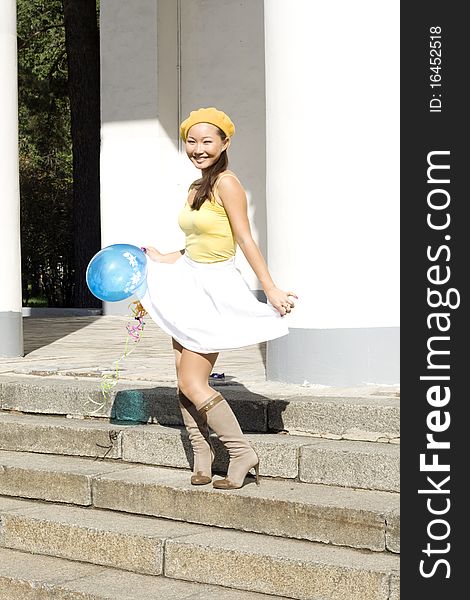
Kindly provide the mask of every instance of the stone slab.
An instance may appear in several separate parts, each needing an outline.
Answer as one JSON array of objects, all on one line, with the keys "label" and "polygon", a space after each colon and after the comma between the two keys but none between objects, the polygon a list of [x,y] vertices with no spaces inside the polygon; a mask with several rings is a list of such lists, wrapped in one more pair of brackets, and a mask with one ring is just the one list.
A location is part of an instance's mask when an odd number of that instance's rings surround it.
[{"label": "stone slab", "polygon": [[123,470],[127,467],[121,463],[115,463],[102,461],[98,462],[88,459],[30,453],[19,453],[4,451],[0,451],[0,494],[11,496],[16,496],[84,505],[92,504],[91,487],[91,480],[96,475],[112,472],[117,469]]},{"label": "stone slab", "polygon": [[[347,439],[386,441],[399,438],[399,397],[374,396],[370,394],[329,396],[297,386],[286,387],[273,381],[263,384],[213,386],[219,388],[232,407],[244,432],[259,432],[288,430],[292,433],[306,433],[319,436],[337,436]],[[154,422],[169,426],[182,424],[175,388],[166,382],[132,381],[121,380],[104,400],[100,390],[100,379],[59,376],[52,377],[9,375],[3,375],[0,384],[0,407],[4,410],[15,410],[24,412],[81,416],[107,417],[118,423],[141,423]]]},{"label": "stone slab", "polygon": [[214,530],[210,538],[198,535],[178,540],[169,540],[166,545],[165,562],[165,576],[205,583],[218,583],[227,586],[302,600],[389,600],[391,577],[398,575],[399,561],[397,556],[380,553],[368,553],[326,545],[274,538],[267,542],[265,536],[231,531]]},{"label": "stone slab", "polygon": [[[19,376],[3,375],[0,384],[1,410],[13,410],[32,413],[59,415],[109,417],[116,412],[116,406],[128,405],[128,411],[136,422],[147,422],[152,416],[152,407],[149,398],[144,391],[152,387],[148,384],[136,382],[132,384],[120,383],[120,389],[113,389],[104,397],[101,391],[101,379],[92,378],[76,379],[69,377]],[[167,386],[160,390],[162,396],[169,395],[174,395],[174,389]]]},{"label": "stone slab", "polygon": [[[114,514],[104,511],[50,504],[42,505],[29,501],[7,502],[5,511],[0,497],[0,515],[2,523],[1,545],[13,546],[15,550],[28,548],[36,554],[58,554],[80,562],[98,560],[100,564],[116,562],[129,569],[152,569],[153,550],[158,549],[159,565],[164,564],[164,577],[204,584],[225,586],[249,592],[257,592],[301,600],[313,598],[335,600],[389,600],[388,592],[392,576],[396,584],[399,572],[399,557],[388,553],[367,552],[298,540],[290,540],[262,535],[140,517]],[[0,586],[13,567],[7,561],[0,564]],[[17,579],[26,576],[31,580],[35,578],[34,568],[16,570]],[[62,574],[58,569],[53,575],[60,578]],[[85,572],[88,581],[94,574]],[[6,553],[0,547],[0,557]],[[132,580],[134,573],[126,573]],[[23,556],[21,565],[27,564]]]},{"label": "stone slab", "polygon": [[399,507],[399,495],[390,493],[361,490],[350,490],[345,488],[263,479],[259,488],[250,482],[238,490],[225,491],[215,489],[210,486],[191,486],[185,473],[177,470],[145,467],[136,467],[121,473],[117,472],[96,477],[93,482],[93,497],[95,506],[108,509],[149,515],[273,535],[383,551],[386,549],[386,516]]},{"label": "stone slab", "polygon": [[[107,423],[104,419],[71,418],[0,411],[0,450],[47,453],[98,458],[123,458],[123,461],[187,469],[192,468],[193,456],[186,430],[176,426],[171,427],[150,423],[144,425]],[[260,471],[262,476],[295,479],[299,477],[302,482],[391,491],[399,491],[399,446],[394,444],[359,442],[343,440],[338,441],[279,433],[275,434],[247,434],[248,438],[260,457]],[[212,442],[217,455],[214,464],[214,472],[225,472],[228,465],[228,454],[216,435],[212,435]]]},{"label": "stone slab", "polygon": [[[312,598],[338,600],[373,599],[388,600],[389,578],[398,576],[399,558],[391,554],[360,551],[309,542],[268,537],[264,535],[205,527],[125,515],[111,515],[101,511],[54,505],[38,506],[31,502],[23,501],[23,507],[0,511],[2,519],[1,545],[13,545],[15,549],[28,547],[35,553],[61,554],[78,561],[98,560],[100,564],[120,559],[112,553],[121,555],[127,568],[148,568],[150,558],[143,555],[150,550],[147,540],[159,541],[163,556],[165,577],[212,585],[221,585],[247,591],[253,591],[302,600]],[[113,537],[120,537],[122,548],[112,543]],[[129,546],[129,536],[136,538]],[[139,537],[142,541],[142,549],[137,542]],[[106,543],[112,545],[107,551]]]},{"label": "stone slab", "polygon": [[321,484],[399,492],[400,488],[400,450],[399,445],[380,443],[351,441],[314,440],[308,445],[302,445],[300,449],[299,475],[300,481]]},{"label": "stone slab", "polygon": [[400,427],[400,420],[399,399],[395,397],[366,396],[362,397],[352,396],[309,396],[309,397],[273,400],[268,407],[268,426],[270,430],[287,430],[293,432],[299,431],[320,436],[331,434],[349,439],[367,440],[374,441],[381,439],[395,438],[399,437]]},{"label": "stone slab", "polygon": [[158,575],[163,573],[163,557],[165,540],[174,536],[179,537],[200,532],[201,526],[154,519],[147,517],[115,513],[108,511],[91,510],[73,506],[50,504],[41,504],[30,501],[17,501],[14,507],[0,496],[0,515],[2,525],[0,531],[0,545],[8,548],[48,555],[133,571],[139,573]]},{"label": "stone slab", "polygon": [[71,419],[41,415],[32,415],[4,412],[0,412],[0,449],[12,451],[50,453],[63,455],[116,458],[121,458],[121,427],[95,419]]},{"label": "stone slab", "polygon": [[[144,425],[129,428],[122,432],[123,437],[122,456],[124,461],[179,468],[192,469],[193,463],[193,453],[186,431],[181,428],[171,428],[154,425]],[[264,476],[294,479],[298,477],[298,456],[301,445],[309,441],[299,437],[294,437],[277,434],[247,434],[248,439],[260,457],[260,474]],[[228,465],[228,454],[216,435],[212,435],[211,439],[216,455],[213,467],[214,471],[226,472]]]},{"label": "stone slab", "polygon": [[399,553],[400,551],[400,512],[397,508],[387,515],[386,538],[386,546],[388,550],[392,552]]},{"label": "stone slab", "polygon": [[153,600],[160,598],[167,600],[279,600],[279,596],[274,596],[248,592],[154,576],[133,573],[126,571],[67,560],[54,557],[30,554],[14,550],[0,548],[0,598],[7,600],[128,600],[136,598],[140,600]]},{"label": "stone slab", "polygon": [[[94,506],[121,511],[244,530],[381,551],[386,549],[387,518],[393,523],[392,515],[398,515],[399,495],[391,493],[264,479],[259,487],[249,482],[241,489],[228,492],[208,486],[191,486],[187,471],[147,466],[136,466],[132,463],[93,461],[89,459],[27,453],[0,452],[0,494]],[[396,542],[390,542],[391,550]]]},{"label": "stone slab", "polygon": [[[0,409],[5,410],[12,410],[30,413],[96,417],[106,417],[116,424],[129,424],[153,422],[168,426],[183,425],[175,388],[163,382],[155,385],[150,382],[135,381],[137,382],[121,381],[104,397],[101,391],[101,380],[96,378],[48,377],[35,376],[3,375],[0,384]],[[243,430],[248,431],[263,432],[267,431],[267,415],[269,399],[246,389],[235,388],[227,389],[226,397],[238,419]]]}]

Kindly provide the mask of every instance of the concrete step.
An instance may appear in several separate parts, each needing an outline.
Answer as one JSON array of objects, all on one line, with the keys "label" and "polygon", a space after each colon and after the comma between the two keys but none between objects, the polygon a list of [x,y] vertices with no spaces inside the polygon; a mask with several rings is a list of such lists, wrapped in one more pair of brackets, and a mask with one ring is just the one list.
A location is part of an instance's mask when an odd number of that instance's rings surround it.
[{"label": "concrete step", "polygon": [[[218,585],[240,590],[302,600],[398,600],[398,579],[399,557],[390,554],[362,551],[303,541],[277,538],[257,534],[120,514],[91,509],[0,498],[1,533],[0,542],[2,547],[102,565],[99,572],[90,572],[89,579],[105,572],[103,568],[124,569],[157,577],[148,580],[153,591],[161,581],[161,577],[209,585]],[[3,561],[0,570],[0,582],[6,576],[1,572],[15,567],[10,557],[10,562]],[[74,581],[82,584],[87,575],[79,570]],[[116,575],[115,584],[133,574]],[[55,574],[58,580],[65,575],[61,567]],[[130,598],[147,598],[134,591]],[[155,597],[169,597],[163,594]],[[122,597],[109,595],[114,599]]]},{"label": "concrete step", "polygon": [[267,595],[184,581],[158,576],[143,575],[114,568],[105,568],[101,566],[7,549],[0,548],[0,599],[5,600],[159,600],[279,600],[279,596]]},{"label": "concrete step", "polygon": [[[240,384],[221,386],[220,390],[230,403],[244,431],[261,432],[286,430],[292,433],[305,433],[317,436],[364,441],[389,441],[399,439],[399,397],[367,394],[329,396],[324,392],[266,382],[248,387]],[[30,413],[107,417],[115,421],[142,423],[153,421],[165,426],[182,425],[181,417],[174,388],[166,383],[121,381],[105,400],[100,392],[100,379],[79,379],[25,375],[4,375],[0,384],[0,408],[4,410],[15,410]]]},{"label": "concrete step", "polygon": [[[164,427],[156,424],[136,425],[126,425],[106,422],[102,419],[75,419],[57,416],[33,415],[2,411],[0,415],[0,450],[47,453],[98,458],[121,459],[126,462],[140,463],[186,469],[192,467],[192,451],[185,429],[176,427]],[[308,483],[321,483],[339,486],[399,492],[400,479],[399,466],[399,446],[395,444],[349,441],[266,433],[262,434],[248,434],[248,438],[260,457],[260,471],[262,476],[299,480]],[[216,452],[214,470],[226,471],[229,456],[214,434],[213,441]]]},{"label": "concrete step", "polygon": [[259,487],[249,482],[242,489],[229,491],[217,490],[210,486],[191,486],[187,472],[176,469],[137,465],[118,461],[97,461],[87,458],[0,451],[0,494],[94,507],[260,533],[281,537],[294,538],[379,551],[399,552],[399,495],[395,493],[346,488],[278,480],[263,479]]}]

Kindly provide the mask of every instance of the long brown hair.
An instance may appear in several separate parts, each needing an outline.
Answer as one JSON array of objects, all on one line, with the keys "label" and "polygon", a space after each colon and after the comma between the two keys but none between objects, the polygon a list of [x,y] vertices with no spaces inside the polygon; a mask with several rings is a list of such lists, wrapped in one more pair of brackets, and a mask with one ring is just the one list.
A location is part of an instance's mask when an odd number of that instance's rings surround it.
[{"label": "long brown hair", "polygon": [[[198,211],[205,201],[210,199],[211,192],[219,174],[227,169],[228,165],[228,160],[227,151],[223,150],[218,160],[211,166],[206,169],[201,178],[193,182],[190,186],[189,191],[196,188],[196,193],[191,208]],[[225,141],[227,137],[225,133],[217,126],[217,132],[222,140]]]}]

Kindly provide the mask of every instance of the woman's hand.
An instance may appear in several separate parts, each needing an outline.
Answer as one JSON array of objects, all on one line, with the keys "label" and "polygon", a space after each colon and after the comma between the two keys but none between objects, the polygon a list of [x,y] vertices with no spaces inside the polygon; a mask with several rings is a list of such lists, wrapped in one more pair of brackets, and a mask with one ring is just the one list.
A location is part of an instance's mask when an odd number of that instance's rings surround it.
[{"label": "woman's hand", "polygon": [[268,300],[277,311],[283,316],[291,312],[295,305],[291,298],[292,297],[298,299],[298,297],[295,293],[291,292],[286,292],[275,287],[270,289],[265,292]]},{"label": "woman's hand", "polygon": [[157,249],[151,246],[147,246],[144,251],[149,258],[154,261],[157,262],[163,262],[163,259],[164,255],[157,250]]},{"label": "woman's hand", "polygon": [[163,263],[172,264],[176,262],[185,253],[185,249],[181,250],[164,254],[160,253],[157,249],[151,246],[141,248],[149,257],[152,260],[159,263]]}]

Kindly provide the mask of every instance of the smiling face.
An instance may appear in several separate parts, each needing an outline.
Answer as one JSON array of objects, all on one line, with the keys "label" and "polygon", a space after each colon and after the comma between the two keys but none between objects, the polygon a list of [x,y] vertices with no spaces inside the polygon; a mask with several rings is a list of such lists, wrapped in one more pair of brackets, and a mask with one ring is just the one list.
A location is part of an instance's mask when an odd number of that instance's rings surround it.
[{"label": "smiling face", "polygon": [[186,153],[191,162],[199,169],[203,170],[215,164],[224,150],[228,147],[229,143],[228,138],[222,139],[217,127],[208,123],[199,123],[192,126],[189,130],[185,144]]}]

